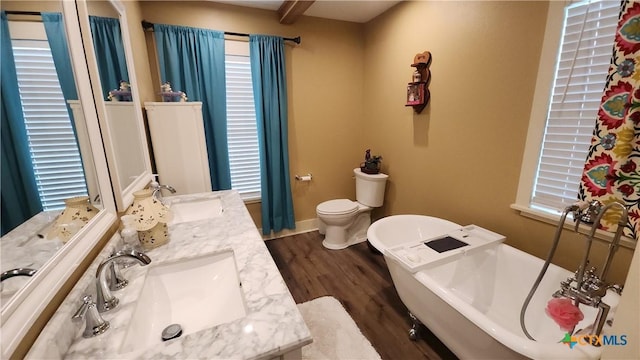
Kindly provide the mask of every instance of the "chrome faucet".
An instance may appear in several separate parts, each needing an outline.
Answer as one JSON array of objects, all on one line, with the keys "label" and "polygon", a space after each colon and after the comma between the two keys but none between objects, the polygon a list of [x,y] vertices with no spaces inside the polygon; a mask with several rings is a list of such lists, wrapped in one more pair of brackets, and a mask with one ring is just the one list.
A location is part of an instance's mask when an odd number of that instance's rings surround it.
[{"label": "chrome faucet", "polygon": [[[609,289],[619,294],[622,292],[622,286],[615,284],[609,284],[606,279],[614,255],[618,248],[622,232],[628,221],[628,210],[622,203],[614,202],[605,205],[593,200],[585,211],[589,215],[585,217],[575,217],[579,220],[586,222],[595,216],[587,241],[585,252],[578,269],[573,276],[560,283],[561,288],[552,295],[556,297],[564,297],[572,299],[577,307],[580,304],[598,308],[598,314],[593,324],[592,335],[600,335],[611,307],[601,300]],[[595,274],[598,270],[592,266],[588,271],[590,251],[595,233],[605,213],[614,206],[621,209],[622,213],[618,221],[615,234],[609,246],[609,250],[602,269],[599,275]]]},{"label": "chrome faucet", "polygon": [[72,320],[76,322],[80,322],[85,318],[85,329],[83,333],[83,338],[88,338],[96,336],[105,332],[109,328],[110,324],[102,318],[96,308],[96,304],[92,300],[91,294],[83,297],[83,303],[76,313],[72,316]]},{"label": "chrome faucet", "polygon": [[169,191],[173,194],[177,193],[176,192],[175,188],[169,185],[161,185],[159,184],[152,188],[153,189],[152,196],[158,200],[161,201],[162,197],[162,192],[160,190],[165,189]]},{"label": "chrome faucet", "polygon": [[105,269],[110,268],[109,264],[121,258],[132,258],[138,261],[140,265],[145,266],[149,264],[151,260],[146,254],[133,250],[121,250],[112,255],[99,265],[96,274],[96,285],[97,289],[96,302],[97,308],[99,312],[104,312],[116,307],[119,301],[116,297],[112,295],[106,278]]},{"label": "chrome faucet", "polygon": [[[113,291],[121,290],[128,285],[128,280],[123,277],[120,270],[118,263],[114,261],[109,264],[109,273],[110,275],[107,281],[110,290]],[[114,253],[112,256],[116,254]]]},{"label": "chrome faucet", "polygon": [[576,219],[577,223],[581,221],[588,224],[593,224],[599,213],[602,211],[603,205],[600,201],[596,200],[592,200],[587,206],[585,209],[581,209],[580,216]]},{"label": "chrome faucet", "polygon": [[[589,255],[594,236],[602,218],[607,211],[613,207],[618,207],[621,209],[622,213],[618,221],[616,232],[609,246],[609,251],[599,278],[603,282],[605,282],[612,259],[619,246],[619,242],[624,228],[627,224],[628,220],[628,209],[622,204],[618,202],[612,202],[603,206],[598,209],[597,216],[591,228],[590,234],[587,239],[587,244],[584,256],[581,264],[578,269],[578,273],[576,278],[577,284],[577,288],[580,289],[584,282],[584,273],[588,263]],[[592,206],[599,206],[597,203]]]},{"label": "chrome faucet", "polygon": [[27,276],[31,277],[35,274],[37,270],[29,268],[15,268],[1,273],[0,278],[0,282],[4,281],[10,278],[17,276]]}]

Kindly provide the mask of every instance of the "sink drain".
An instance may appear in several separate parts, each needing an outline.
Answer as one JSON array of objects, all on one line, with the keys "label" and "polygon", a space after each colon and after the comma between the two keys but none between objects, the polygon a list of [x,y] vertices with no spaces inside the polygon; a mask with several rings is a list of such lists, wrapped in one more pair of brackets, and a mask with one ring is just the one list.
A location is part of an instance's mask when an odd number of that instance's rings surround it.
[{"label": "sink drain", "polygon": [[168,326],[162,331],[162,341],[167,341],[181,336],[182,334],[182,327],[178,324],[172,324]]}]

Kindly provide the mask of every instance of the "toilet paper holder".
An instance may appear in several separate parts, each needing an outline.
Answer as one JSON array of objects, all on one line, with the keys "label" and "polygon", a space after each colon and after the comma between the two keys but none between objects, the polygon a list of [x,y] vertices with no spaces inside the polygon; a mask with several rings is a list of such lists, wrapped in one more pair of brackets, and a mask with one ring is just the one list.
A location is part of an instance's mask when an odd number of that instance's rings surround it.
[{"label": "toilet paper holder", "polygon": [[309,173],[308,174],[300,176],[301,175],[295,175],[295,179],[298,181],[311,181],[312,179],[312,175],[313,174]]}]

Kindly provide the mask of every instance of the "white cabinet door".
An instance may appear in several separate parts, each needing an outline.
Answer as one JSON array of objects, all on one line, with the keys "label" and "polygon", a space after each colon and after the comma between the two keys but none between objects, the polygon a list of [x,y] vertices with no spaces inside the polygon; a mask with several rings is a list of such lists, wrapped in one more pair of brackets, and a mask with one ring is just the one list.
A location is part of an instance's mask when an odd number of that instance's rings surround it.
[{"label": "white cabinet door", "polygon": [[159,183],[173,186],[176,190],[176,195],[198,193],[211,191],[211,183],[207,151],[202,114],[202,102],[145,102],[145,108],[147,113],[154,158],[159,178]]}]

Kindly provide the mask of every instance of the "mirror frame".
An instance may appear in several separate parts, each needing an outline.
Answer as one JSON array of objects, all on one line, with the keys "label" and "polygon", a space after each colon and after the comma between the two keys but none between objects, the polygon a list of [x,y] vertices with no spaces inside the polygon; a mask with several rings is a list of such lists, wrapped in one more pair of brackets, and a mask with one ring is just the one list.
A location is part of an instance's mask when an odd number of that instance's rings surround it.
[{"label": "mirror frame", "polygon": [[95,163],[98,183],[103,209],[51,258],[2,308],[0,316],[1,322],[1,358],[10,358],[24,337],[45,309],[62,288],[67,280],[110,229],[117,219],[115,201],[113,197],[95,105],[84,50],[75,44],[81,44],[82,38],[75,1],[62,1],[62,12],[79,98],[87,125],[93,158]]},{"label": "mirror frame", "polygon": [[96,107],[98,111],[98,117],[102,132],[102,136],[111,179],[111,183],[118,212],[123,212],[132,204],[134,192],[144,188],[152,179],[152,171],[146,133],[140,100],[138,93],[133,54],[127,16],[124,4],[119,0],[108,0],[119,14],[121,33],[131,89],[135,120],[139,134],[140,148],[144,164],[144,170],[129,184],[121,184],[118,172],[120,162],[127,159],[118,159],[114,150],[116,145],[109,129],[104,97],[100,86],[98,68],[90,28],[88,7],[85,0],[75,0],[78,4],[78,12],[82,31],[89,35],[82,38],[86,52],[86,60],[88,64],[90,78],[98,80],[92,82]]}]

